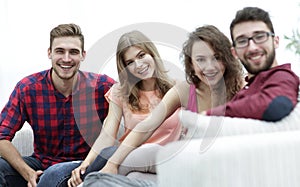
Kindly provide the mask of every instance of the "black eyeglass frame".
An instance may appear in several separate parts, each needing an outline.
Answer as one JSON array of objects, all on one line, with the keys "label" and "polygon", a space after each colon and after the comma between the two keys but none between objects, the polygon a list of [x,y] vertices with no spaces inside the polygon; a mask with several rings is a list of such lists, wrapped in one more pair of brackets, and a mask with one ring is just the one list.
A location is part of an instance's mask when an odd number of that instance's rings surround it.
[{"label": "black eyeglass frame", "polygon": [[[258,33],[257,33],[250,37],[243,37],[236,39],[233,43],[233,45],[234,47],[239,49],[248,47],[249,45],[250,40],[251,40],[256,44],[261,44],[267,41],[270,36],[273,37],[275,36],[275,34],[271,32],[260,32]],[[241,46],[241,47],[236,45],[236,41],[240,39],[247,39],[247,44],[245,46]],[[266,40],[261,41],[257,42],[255,38],[257,36],[261,34],[266,34]]]}]

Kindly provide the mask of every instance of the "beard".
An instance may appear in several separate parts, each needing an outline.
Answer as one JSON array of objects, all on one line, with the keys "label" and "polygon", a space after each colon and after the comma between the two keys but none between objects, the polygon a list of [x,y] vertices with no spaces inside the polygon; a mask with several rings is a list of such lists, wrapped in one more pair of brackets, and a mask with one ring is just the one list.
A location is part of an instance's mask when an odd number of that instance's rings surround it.
[{"label": "beard", "polygon": [[267,58],[264,65],[260,68],[257,69],[257,68],[252,67],[250,63],[247,63],[247,61],[240,60],[244,66],[248,73],[249,73],[254,75],[266,70],[270,69],[274,61],[275,57],[275,49],[273,49],[269,56]]},{"label": "beard", "polygon": [[55,68],[53,68],[54,71],[59,78],[63,80],[70,80],[71,79],[76,75],[77,71],[72,72],[72,74],[68,76],[64,76],[60,74],[58,70]]}]

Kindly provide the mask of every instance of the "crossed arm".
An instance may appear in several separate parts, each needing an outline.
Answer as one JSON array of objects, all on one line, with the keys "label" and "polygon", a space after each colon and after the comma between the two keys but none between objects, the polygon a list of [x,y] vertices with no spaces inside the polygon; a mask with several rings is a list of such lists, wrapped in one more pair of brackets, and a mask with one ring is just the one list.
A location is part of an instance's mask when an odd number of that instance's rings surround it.
[{"label": "crossed arm", "polygon": [[135,126],[135,127],[128,135],[120,145],[117,150],[109,160],[105,166],[101,171],[107,173],[113,173],[117,174],[119,165],[120,165],[130,152],[148,140],[154,132],[164,121],[167,118],[176,111],[177,108],[181,106],[180,98],[178,92],[177,88],[173,87],[173,88],[169,90],[160,103],[155,108],[147,118]]}]

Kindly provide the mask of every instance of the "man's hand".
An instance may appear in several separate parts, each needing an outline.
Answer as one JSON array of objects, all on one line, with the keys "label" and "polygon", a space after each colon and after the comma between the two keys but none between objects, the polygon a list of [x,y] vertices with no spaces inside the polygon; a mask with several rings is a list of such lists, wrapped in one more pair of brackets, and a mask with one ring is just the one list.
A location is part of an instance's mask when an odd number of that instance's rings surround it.
[{"label": "man's hand", "polygon": [[44,171],[39,170],[37,171],[36,171],[32,173],[29,175],[29,179],[26,181],[28,181],[27,186],[30,187],[35,187],[37,186],[37,182],[39,177],[43,172]]}]

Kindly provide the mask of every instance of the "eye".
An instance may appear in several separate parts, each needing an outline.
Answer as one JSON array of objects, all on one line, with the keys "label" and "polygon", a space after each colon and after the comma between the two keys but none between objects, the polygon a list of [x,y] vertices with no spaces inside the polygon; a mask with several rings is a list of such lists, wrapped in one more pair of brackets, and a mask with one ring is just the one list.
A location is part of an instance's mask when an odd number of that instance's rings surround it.
[{"label": "eye", "polygon": [[134,61],[130,60],[125,62],[126,66],[132,65]]},{"label": "eye", "polygon": [[237,39],[236,40],[236,44],[240,45],[244,45],[248,43],[248,38],[239,38]]},{"label": "eye", "polygon": [[195,62],[201,63],[206,62],[206,58],[202,57],[199,57],[195,59],[197,61]]},{"label": "eye", "polygon": [[70,54],[72,55],[76,55],[80,54],[80,51],[76,49],[72,49],[71,51],[70,49]]},{"label": "eye", "polygon": [[220,55],[214,55],[213,60],[216,61],[220,61],[221,59]]},{"label": "eye", "polygon": [[54,53],[55,52],[57,54],[64,54],[64,50],[62,49],[55,49]]},{"label": "eye", "polygon": [[141,52],[138,56],[139,59],[141,59],[145,57],[146,53],[145,52]]},{"label": "eye", "polygon": [[264,33],[260,33],[256,34],[253,38],[257,41],[261,41],[265,40],[266,36],[266,34]]}]

